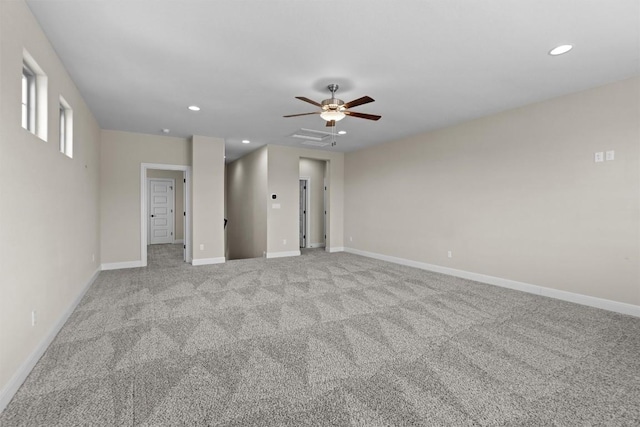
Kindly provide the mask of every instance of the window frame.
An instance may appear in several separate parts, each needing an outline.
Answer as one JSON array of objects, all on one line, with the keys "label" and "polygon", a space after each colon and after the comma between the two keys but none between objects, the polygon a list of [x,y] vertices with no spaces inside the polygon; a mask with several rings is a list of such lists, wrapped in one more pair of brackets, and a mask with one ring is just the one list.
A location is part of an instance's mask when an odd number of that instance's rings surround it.
[{"label": "window frame", "polygon": [[61,96],[59,98],[59,148],[60,152],[70,158],[73,158],[73,111],[68,102]]},{"label": "window frame", "polygon": [[67,124],[65,119],[66,111],[61,102],[59,105],[59,137],[60,151],[65,154],[66,142],[66,126]]},{"label": "window frame", "polygon": [[37,90],[36,79],[36,73],[23,61],[22,74],[22,127],[32,133],[36,134],[36,94]]},{"label": "window frame", "polygon": [[48,105],[48,78],[46,74],[27,50],[23,48],[22,62],[23,66],[22,71],[27,83],[26,87],[28,90],[22,94],[26,95],[24,101],[27,101],[27,107],[24,111],[29,113],[25,120],[27,126],[22,127],[43,141],[47,141],[49,137],[48,132],[49,125],[48,120],[49,116]]}]

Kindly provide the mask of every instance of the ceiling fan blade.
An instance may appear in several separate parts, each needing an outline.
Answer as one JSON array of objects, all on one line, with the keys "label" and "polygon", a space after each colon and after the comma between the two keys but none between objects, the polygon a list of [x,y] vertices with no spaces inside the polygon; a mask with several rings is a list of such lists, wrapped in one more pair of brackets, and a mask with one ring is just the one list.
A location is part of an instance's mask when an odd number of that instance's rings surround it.
[{"label": "ceiling fan blade", "polygon": [[375,101],[374,99],[368,96],[364,96],[360,98],[344,104],[344,108],[348,109],[354,107]]},{"label": "ceiling fan blade", "polygon": [[297,97],[295,98],[309,103],[318,107],[322,107],[323,106],[319,103],[308,98],[304,97]]},{"label": "ceiling fan blade", "polygon": [[304,113],[298,114],[288,115],[282,116],[286,118],[293,117],[309,115],[320,114],[320,112],[314,112],[310,113]]},{"label": "ceiling fan blade", "polygon": [[336,120],[331,120],[333,121],[327,121],[326,123],[326,127],[334,127],[336,122],[334,121]]},{"label": "ceiling fan blade", "polygon": [[369,114],[347,111],[343,112],[347,115],[354,117],[366,119],[371,120],[379,120],[382,116]]}]

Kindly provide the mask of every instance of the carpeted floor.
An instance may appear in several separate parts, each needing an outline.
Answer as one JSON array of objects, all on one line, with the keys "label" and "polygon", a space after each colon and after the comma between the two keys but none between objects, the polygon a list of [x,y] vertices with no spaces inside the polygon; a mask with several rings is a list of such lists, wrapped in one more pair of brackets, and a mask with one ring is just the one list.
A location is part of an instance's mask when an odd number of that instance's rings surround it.
[{"label": "carpeted floor", "polygon": [[0,418],[0,425],[68,426],[79,425],[377,426],[390,425],[640,425],[640,319],[343,253],[328,254],[320,250],[306,250],[301,257],[234,261],[221,265],[193,267],[183,263],[150,263],[148,268],[102,272],[90,290]]},{"label": "carpeted floor", "polygon": [[183,244],[156,244],[147,246],[147,262],[148,268],[154,269],[159,268],[179,267],[184,265]]}]

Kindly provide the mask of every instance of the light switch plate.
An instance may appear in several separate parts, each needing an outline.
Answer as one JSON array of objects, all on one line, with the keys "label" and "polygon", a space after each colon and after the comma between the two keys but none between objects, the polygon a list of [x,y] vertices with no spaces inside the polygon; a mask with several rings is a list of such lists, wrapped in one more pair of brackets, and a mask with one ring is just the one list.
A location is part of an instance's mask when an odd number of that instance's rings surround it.
[{"label": "light switch plate", "polygon": [[606,151],[605,155],[606,157],[604,158],[608,161],[611,161],[615,159],[615,151],[613,150],[608,150],[610,151]]}]

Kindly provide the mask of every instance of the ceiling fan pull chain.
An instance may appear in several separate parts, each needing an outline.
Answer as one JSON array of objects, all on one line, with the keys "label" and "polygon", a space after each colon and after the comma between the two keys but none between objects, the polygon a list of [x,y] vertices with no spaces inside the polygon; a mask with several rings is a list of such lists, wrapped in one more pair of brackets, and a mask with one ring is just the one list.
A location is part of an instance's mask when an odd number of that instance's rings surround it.
[{"label": "ceiling fan pull chain", "polygon": [[337,122],[334,122],[333,126],[331,127],[332,129],[332,142],[331,147],[336,146],[336,130]]}]

